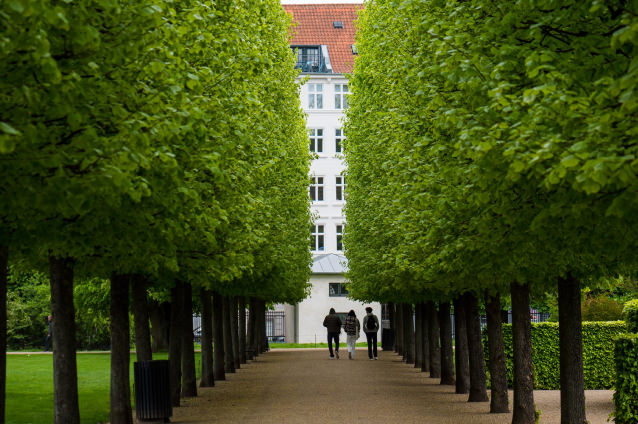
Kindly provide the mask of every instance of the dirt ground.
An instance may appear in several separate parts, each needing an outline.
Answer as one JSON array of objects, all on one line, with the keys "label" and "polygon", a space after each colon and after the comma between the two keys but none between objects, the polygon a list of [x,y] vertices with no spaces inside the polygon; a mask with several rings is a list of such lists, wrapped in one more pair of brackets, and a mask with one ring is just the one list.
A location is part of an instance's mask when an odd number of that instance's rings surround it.
[{"label": "dirt ground", "polygon": [[[379,361],[368,361],[366,350],[357,350],[354,360],[347,360],[347,351],[341,350],[341,360],[329,360],[327,350],[294,350],[282,349],[269,352],[246,364],[234,374],[227,374],[227,380],[218,382],[214,388],[199,389],[199,397],[184,400],[181,407],[174,408],[171,422],[192,424],[225,423],[327,423],[336,422],[359,423],[469,423],[473,424],[496,423],[511,423],[511,414],[489,414],[489,403],[467,403],[467,395],[454,395],[454,387],[438,385],[438,381],[404,363],[394,352],[380,352]],[[586,391],[587,417],[591,424],[604,424],[613,409],[612,391]],[[541,413],[541,423],[560,423],[560,400],[558,391],[535,391],[535,402]]]}]

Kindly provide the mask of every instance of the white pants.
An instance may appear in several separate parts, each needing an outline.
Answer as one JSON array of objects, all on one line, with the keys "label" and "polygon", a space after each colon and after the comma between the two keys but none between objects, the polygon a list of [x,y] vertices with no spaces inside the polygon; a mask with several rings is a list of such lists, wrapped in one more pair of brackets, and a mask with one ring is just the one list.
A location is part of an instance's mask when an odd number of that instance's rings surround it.
[{"label": "white pants", "polygon": [[357,335],[347,335],[347,349],[352,355],[353,358],[354,356],[356,340],[357,340]]}]

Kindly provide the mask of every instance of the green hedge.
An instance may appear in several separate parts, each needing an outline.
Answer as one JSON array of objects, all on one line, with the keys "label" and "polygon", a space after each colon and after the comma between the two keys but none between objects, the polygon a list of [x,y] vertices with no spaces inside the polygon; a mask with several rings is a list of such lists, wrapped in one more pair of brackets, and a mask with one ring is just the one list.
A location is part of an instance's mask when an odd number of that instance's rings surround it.
[{"label": "green hedge", "polygon": [[616,380],[616,390],[614,394],[615,412],[614,411],[615,423],[620,424],[638,423],[638,334],[628,334],[620,337],[617,341],[615,346]]},{"label": "green hedge", "polygon": [[625,303],[623,311],[624,318],[627,323],[630,332],[634,333],[638,333],[638,299],[634,299],[629,301]]},{"label": "green hedge", "polygon": [[[583,360],[585,389],[609,389],[613,387],[615,382],[614,359],[614,340],[620,335],[627,332],[627,325],[622,321],[611,321],[609,322],[583,322]],[[560,386],[559,345],[559,329],[557,323],[532,323],[532,358],[534,369],[535,389],[559,390]],[[513,387],[513,362],[512,329],[511,324],[503,324],[503,331],[507,369],[508,386]],[[484,357],[488,358],[487,352]]]}]

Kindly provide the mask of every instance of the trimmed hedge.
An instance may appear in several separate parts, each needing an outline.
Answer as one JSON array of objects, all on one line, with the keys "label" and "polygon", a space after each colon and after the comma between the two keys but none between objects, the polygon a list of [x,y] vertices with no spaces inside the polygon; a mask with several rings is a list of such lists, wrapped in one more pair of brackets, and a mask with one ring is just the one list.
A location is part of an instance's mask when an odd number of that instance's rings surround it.
[{"label": "trimmed hedge", "polygon": [[[610,321],[608,322],[583,322],[583,361],[585,389],[609,389],[613,387],[615,382],[614,351],[614,340],[620,335],[627,332],[627,327],[624,321]],[[559,332],[558,323],[544,322],[546,323],[532,323],[532,358],[534,369],[534,389],[556,390],[560,389],[560,371]],[[513,362],[512,329],[511,324],[503,324],[503,334],[504,338],[508,386],[513,387]],[[487,344],[484,337],[484,346],[487,351]],[[486,352],[485,358],[489,357]]]},{"label": "trimmed hedge", "polygon": [[625,303],[623,311],[623,315],[628,327],[630,333],[638,333],[638,299],[634,299],[629,301]]},{"label": "trimmed hedge", "polygon": [[616,376],[616,389],[614,396],[615,411],[613,414],[615,417],[615,423],[620,424],[638,423],[638,334],[628,334],[622,336],[616,341],[615,350]]}]

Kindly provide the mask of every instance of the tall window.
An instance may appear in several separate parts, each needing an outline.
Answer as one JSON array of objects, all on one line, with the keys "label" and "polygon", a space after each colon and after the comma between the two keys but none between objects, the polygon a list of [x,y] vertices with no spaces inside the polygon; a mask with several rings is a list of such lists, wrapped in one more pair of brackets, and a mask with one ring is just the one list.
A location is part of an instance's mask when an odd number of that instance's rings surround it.
[{"label": "tall window", "polygon": [[347,284],[345,283],[329,283],[329,296],[332,297],[344,297],[348,295]]},{"label": "tall window", "polygon": [[335,84],[335,109],[345,109],[348,107],[347,100],[347,96],[349,93],[348,84]]},{"label": "tall window", "polygon": [[336,250],[339,251],[343,251],[343,229],[344,227],[341,223],[340,225],[336,225]]},{"label": "tall window", "polygon": [[308,86],[308,105],[309,109],[323,109],[323,93],[322,95],[323,84],[319,83],[309,83]]},{"label": "tall window", "polygon": [[310,147],[310,151],[314,153],[323,153],[323,129],[309,129]]},{"label": "tall window", "polygon": [[311,227],[312,232],[311,237],[311,241],[310,246],[312,251],[324,251],[324,225],[315,225]]},{"label": "tall window", "polygon": [[342,142],[344,138],[343,131],[342,129],[336,129],[335,132],[335,152],[337,153],[341,153],[342,151]]},{"label": "tall window", "polygon": [[312,201],[324,201],[324,177],[316,177],[314,176],[310,178],[310,197]]},{"label": "tall window", "polygon": [[337,176],[335,177],[336,183],[336,200],[345,200],[345,191],[346,185],[345,180],[345,176]]}]

